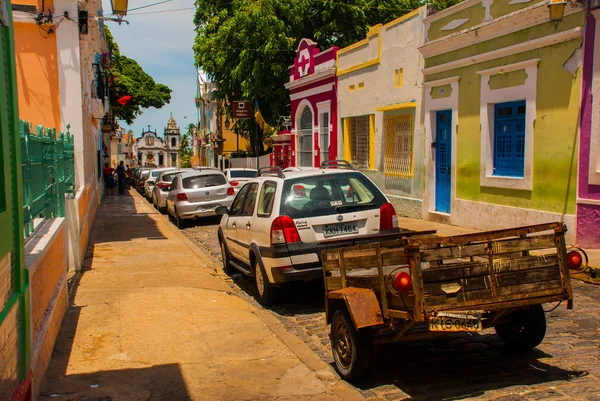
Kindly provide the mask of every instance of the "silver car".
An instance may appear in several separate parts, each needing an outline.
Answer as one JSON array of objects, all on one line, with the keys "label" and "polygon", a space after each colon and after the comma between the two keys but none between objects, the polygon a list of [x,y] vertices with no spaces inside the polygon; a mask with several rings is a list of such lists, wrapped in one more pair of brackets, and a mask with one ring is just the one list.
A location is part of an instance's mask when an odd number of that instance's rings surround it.
[{"label": "silver car", "polygon": [[257,169],[245,168],[228,168],[223,171],[226,177],[229,182],[234,188],[236,195],[243,185],[251,179],[255,177],[257,173]]},{"label": "silver car", "polygon": [[151,200],[154,207],[162,213],[164,213],[166,206],[166,201],[171,184],[174,177],[178,174],[185,173],[183,172],[194,171],[190,168],[182,168],[174,171],[168,170],[162,171],[158,174],[157,179],[154,186],[152,190],[152,196]]},{"label": "silver car", "polygon": [[227,181],[226,177],[222,172],[215,170],[204,170],[202,171],[196,171],[186,172],[182,174],[176,174],[172,182],[166,201],[167,214],[175,219],[176,225],[181,229],[184,225],[186,219],[193,219],[197,217],[217,216],[215,209],[220,206],[230,207],[234,197],[234,189]]},{"label": "silver car", "polygon": [[161,172],[166,171],[175,171],[176,168],[171,167],[169,168],[159,168],[151,170],[151,171],[144,185],[144,194],[147,199],[150,200],[152,199],[152,192],[158,176]]}]

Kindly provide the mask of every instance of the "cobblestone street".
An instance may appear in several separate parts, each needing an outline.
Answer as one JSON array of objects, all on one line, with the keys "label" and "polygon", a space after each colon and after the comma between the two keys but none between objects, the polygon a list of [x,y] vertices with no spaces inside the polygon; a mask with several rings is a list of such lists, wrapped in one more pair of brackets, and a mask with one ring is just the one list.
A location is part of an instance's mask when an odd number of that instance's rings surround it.
[{"label": "cobblestone street", "polygon": [[[401,399],[434,400],[456,399],[518,401],[535,400],[577,400],[600,401],[600,287],[574,281],[575,303],[574,310],[568,311],[564,303],[547,315],[548,327],[545,341],[530,354],[520,354],[507,351],[493,330],[487,330],[479,334],[457,334],[441,339],[386,346],[378,351],[379,358],[371,380],[356,387],[368,400],[397,400]],[[278,306],[270,308],[270,312],[301,339],[328,364],[333,363],[324,316],[323,285],[319,283],[292,285]],[[216,232],[219,219],[211,219],[191,225],[183,231],[198,246],[211,253],[220,275],[225,278],[241,297],[258,305],[254,299],[254,282],[241,274],[234,274],[230,279],[220,271],[220,254]],[[545,305],[545,309],[550,310],[555,305]]]}]

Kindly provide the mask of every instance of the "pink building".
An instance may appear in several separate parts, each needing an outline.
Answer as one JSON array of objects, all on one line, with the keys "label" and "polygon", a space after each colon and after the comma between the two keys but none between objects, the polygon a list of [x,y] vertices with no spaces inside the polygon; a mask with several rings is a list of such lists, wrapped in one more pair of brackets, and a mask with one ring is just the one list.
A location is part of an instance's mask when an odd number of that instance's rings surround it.
[{"label": "pink building", "polygon": [[337,113],[336,78],[336,57],[338,48],[334,47],[321,52],[316,43],[308,39],[302,39],[297,48],[293,66],[289,66],[290,80],[285,86],[290,91],[291,109],[291,130],[281,131],[274,138],[274,145],[273,164],[285,167],[291,166],[306,167],[318,167],[323,161],[336,159],[338,152]]}]

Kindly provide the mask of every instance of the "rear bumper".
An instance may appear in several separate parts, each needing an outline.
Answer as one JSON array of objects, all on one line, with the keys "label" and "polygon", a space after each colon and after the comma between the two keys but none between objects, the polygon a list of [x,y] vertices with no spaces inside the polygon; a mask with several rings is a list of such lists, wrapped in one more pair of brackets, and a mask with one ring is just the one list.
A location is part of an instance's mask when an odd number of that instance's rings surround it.
[{"label": "rear bumper", "polygon": [[176,205],[177,212],[182,219],[192,219],[198,217],[202,217],[217,216],[215,209],[220,206],[230,207],[234,197],[233,195],[224,199],[211,201],[194,203],[186,202],[177,202]]}]

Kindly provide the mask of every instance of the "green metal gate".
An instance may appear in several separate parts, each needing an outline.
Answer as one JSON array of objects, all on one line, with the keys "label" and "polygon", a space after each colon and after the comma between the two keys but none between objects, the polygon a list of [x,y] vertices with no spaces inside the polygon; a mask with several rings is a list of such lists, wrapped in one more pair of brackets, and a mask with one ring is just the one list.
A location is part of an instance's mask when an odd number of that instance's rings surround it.
[{"label": "green metal gate", "polygon": [[11,7],[10,0],[3,0],[0,9],[0,42],[2,57],[0,64],[0,400],[10,399],[20,392],[19,398],[25,398],[30,377],[29,370],[29,330],[28,279],[24,267],[23,224],[22,212],[21,177],[18,112],[17,107],[17,94]]}]

